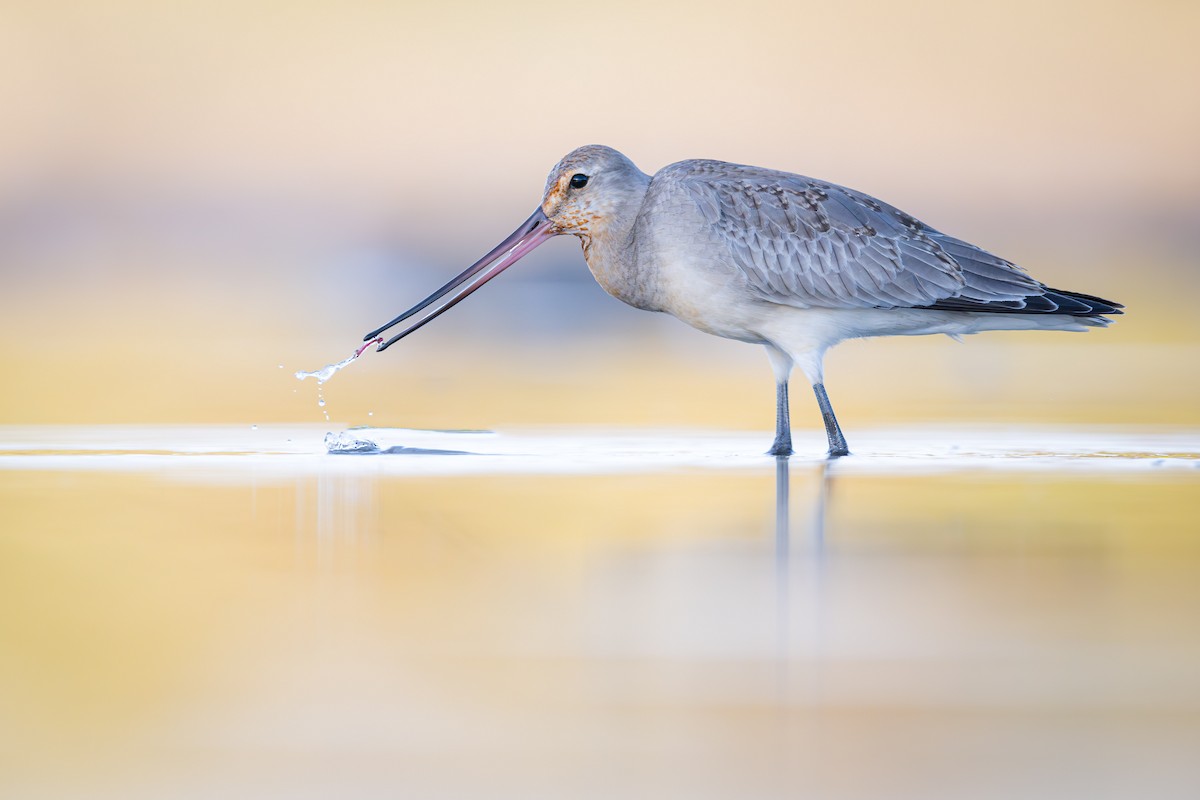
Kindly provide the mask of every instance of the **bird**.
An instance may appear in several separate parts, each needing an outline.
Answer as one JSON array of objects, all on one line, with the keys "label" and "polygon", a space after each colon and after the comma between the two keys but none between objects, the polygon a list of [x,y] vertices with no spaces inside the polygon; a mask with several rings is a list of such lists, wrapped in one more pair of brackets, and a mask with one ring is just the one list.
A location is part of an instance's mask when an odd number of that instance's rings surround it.
[{"label": "bird", "polygon": [[[776,432],[767,455],[793,456],[788,387],[793,368],[798,368],[812,387],[827,435],[829,459],[851,453],[824,386],[823,367],[825,351],[843,340],[880,336],[946,334],[953,337],[993,330],[1083,330],[1107,326],[1125,306],[1098,296],[1051,288],[1014,263],[932,227],[896,207],[854,189],[784,171],[706,159],[679,160],[648,176],[617,149],[589,144],[569,152],[550,171],[539,207],[507,239],[424,300],[364,337],[363,342],[378,339],[380,352],[444,313],[550,238],[568,234],[578,238],[589,270],[606,293],[638,309],[666,313],[707,334],[764,346],[775,377]],[[385,342],[380,335],[403,322],[410,323]]]}]

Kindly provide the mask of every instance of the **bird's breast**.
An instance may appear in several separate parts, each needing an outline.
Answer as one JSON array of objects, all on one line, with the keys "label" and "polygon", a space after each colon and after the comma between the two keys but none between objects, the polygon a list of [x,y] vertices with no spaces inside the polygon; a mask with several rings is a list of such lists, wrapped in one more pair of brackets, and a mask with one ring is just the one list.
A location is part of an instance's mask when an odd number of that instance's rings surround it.
[{"label": "bird's breast", "polygon": [[639,309],[651,311],[663,311],[659,295],[659,282],[653,266],[638,258],[636,245],[632,242],[616,243],[597,238],[583,240],[584,256],[590,271],[600,286],[613,297]]}]

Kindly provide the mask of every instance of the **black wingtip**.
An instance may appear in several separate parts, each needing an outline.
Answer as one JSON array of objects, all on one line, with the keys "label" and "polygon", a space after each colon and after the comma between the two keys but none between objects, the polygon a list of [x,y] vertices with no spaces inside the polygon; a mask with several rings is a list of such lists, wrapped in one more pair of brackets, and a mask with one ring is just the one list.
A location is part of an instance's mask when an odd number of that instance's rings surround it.
[{"label": "black wingtip", "polygon": [[1047,287],[1042,294],[1029,296],[1021,300],[983,302],[960,297],[946,298],[923,308],[943,310],[1008,314],[1061,315],[1088,318],[1122,315],[1125,305],[1096,296],[1065,290],[1060,290]]},{"label": "black wingtip", "polygon": [[1119,303],[1092,295],[1064,290],[1048,289],[1048,293],[1064,298],[1068,298],[1086,306],[1089,311],[1082,313],[1069,312],[1075,315],[1083,316],[1106,315],[1121,315],[1125,306]]}]

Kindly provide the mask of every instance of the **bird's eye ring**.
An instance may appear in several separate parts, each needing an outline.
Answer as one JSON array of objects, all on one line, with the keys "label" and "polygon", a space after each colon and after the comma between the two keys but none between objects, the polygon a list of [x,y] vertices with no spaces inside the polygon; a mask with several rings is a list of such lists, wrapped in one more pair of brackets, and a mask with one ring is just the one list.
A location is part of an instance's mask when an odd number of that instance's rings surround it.
[{"label": "bird's eye ring", "polygon": [[580,189],[586,186],[589,180],[589,176],[580,173],[572,176],[569,182],[571,188]]}]

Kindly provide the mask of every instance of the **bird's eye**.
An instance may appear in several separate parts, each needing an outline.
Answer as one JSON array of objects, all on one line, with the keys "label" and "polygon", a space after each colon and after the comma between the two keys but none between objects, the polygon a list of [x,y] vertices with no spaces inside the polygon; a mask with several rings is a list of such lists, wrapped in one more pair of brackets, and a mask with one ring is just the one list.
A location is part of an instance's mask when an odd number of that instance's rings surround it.
[{"label": "bird's eye", "polygon": [[589,180],[589,176],[582,174],[576,174],[571,177],[569,184],[570,183],[571,188],[578,189],[585,187]]}]

